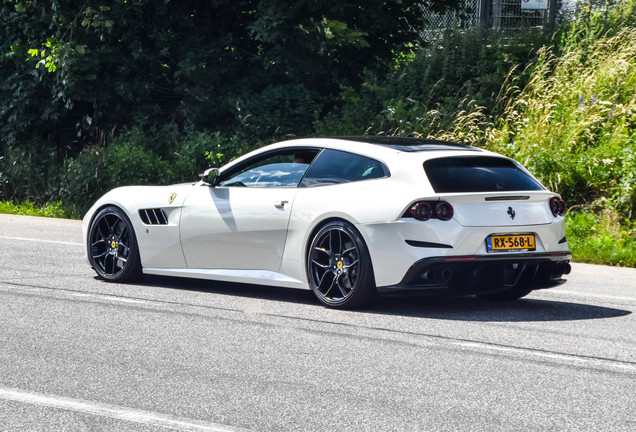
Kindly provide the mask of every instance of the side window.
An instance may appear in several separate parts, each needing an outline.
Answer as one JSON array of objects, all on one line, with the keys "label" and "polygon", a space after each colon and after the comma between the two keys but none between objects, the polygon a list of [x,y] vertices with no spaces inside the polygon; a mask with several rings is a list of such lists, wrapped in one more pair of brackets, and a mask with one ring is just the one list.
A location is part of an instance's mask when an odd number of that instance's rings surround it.
[{"label": "side window", "polygon": [[224,173],[218,186],[235,187],[248,187],[257,188],[280,187],[297,187],[318,150],[306,149],[295,150],[285,149],[285,150],[272,153],[268,153],[249,160],[231,170],[230,172]]},{"label": "side window", "polygon": [[386,177],[389,175],[388,168],[382,163],[376,160],[366,157],[342,151],[329,149],[325,149],[315,160],[305,175],[300,186],[307,187],[322,185],[342,183]]}]

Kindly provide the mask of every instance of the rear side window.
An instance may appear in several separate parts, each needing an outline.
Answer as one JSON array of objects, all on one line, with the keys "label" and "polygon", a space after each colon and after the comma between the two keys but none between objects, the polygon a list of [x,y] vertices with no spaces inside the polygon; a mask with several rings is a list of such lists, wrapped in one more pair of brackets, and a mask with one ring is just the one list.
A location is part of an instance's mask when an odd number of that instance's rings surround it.
[{"label": "rear side window", "polygon": [[324,149],[313,162],[302,180],[301,185],[306,187],[330,184],[336,184],[378,178],[387,177],[389,174],[388,168],[382,163],[371,158],[346,152],[329,149]]},{"label": "rear side window", "polygon": [[544,190],[543,186],[516,165],[512,160],[501,158],[482,156],[475,157],[451,157],[432,159],[424,162],[424,170],[435,192],[440,193],[469,192],[527,191]]}]

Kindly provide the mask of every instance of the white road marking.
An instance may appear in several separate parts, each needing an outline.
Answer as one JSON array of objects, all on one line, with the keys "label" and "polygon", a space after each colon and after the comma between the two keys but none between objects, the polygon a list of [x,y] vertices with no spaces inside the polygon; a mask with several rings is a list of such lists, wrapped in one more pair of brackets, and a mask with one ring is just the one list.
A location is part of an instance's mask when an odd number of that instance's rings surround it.
[{"label": "white road marking", "polygon": [[632,373],[636,374],[636,364],[632,363],[609,359],[589,357],[563,353],[542,351],[530,348],[496,345],[488,343],[468,341],[458,341],[451,344],[458,346],[483,351],[490,351],[506,353],[513,355],[519,355],[522,357],[533,357],[537,359],[546,359],[564,362],[571,365],[576,365],[601,369]]},{"label": "white road marking", "polygon": [[615,296],[609,295],[591,293],[571,291],[569,290],[553,289],[549,289],[551,290],[547,290],[547,293],[553,293],[560,294],[577,296],[582,297],[588,297],[604,299],[612,300],[625,301],[636,301],[636,297]]},{"label": "white road marking", "polygon": [[50,407],[84,413],[147,425],[185,431],[230,432],[237,432],[246,430],[209,422],[185,419],[153,412],[145,411],[70,398],[42,394],[7,388],[0,388],[0,399]]},{"label": "white road marking", "polygon": [[83,243],[70,242],[54,240],[50,240],[30,238],[16,237],[4,236],[0,236],[0,238],[5,239],[23,241],[27,241],[45,243],[61,244],[66,245],[79,246],[83,246]]},{"label": "white road marking", "polygon": [[71,293],[70,295],[74,297],[78,297],[94,299],[99,300],[112,301],[124,303],[139,304],[150,304],[151,302],[147,300],[130,298],[126,297],[122,297],[111,295],[92,293],[80,293]]}]

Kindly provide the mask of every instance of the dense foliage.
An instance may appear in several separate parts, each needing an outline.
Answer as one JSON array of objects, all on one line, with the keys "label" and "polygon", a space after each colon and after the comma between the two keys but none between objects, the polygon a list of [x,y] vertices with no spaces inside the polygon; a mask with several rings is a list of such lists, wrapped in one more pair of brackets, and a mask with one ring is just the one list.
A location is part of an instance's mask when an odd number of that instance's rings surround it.
[{"label": "dense foliage", "polygon": [[439,10],[459,4],[456,0],[357,0],[346,2],[331,0],[112,0],[0,0],[0,201],[51,203],[80,215],[101,193],[122,184],[155,184],[188,181],[208,165],[219,165],[253,147],[288,137],[318,135],[381,134],[443,137],[490,148],[521,160],[547,185],[564,195],[572,210],[569,215],[571,244],[577,255],[591,261],[634,265],[636,260],[617,256],[599,259],[593,254],[612,242],[624,251],[636,250],[632,218],[636,209],[636,0],[621,0],[612,8],[581,9],[574,20],[565,20],[554,34],[537,30],[510,35],[482,29],[468,30],[450,29],[428,40],[422,40],[420,30],[426,25],[421,8],[424,3]]},{"label": "dense foliage", "polygon": [[[69,199],[83,207],[106,189],[120,183],[176,180],[191,176],[193,167],[201,168],[202,148],[211,152],[220,161],[240,151],[274,139],[313,134],[313,122],[330,110],[341,86],[359,86],[365,70],[379,71],[392,61],[395,52],[408,53],[419,40],[419,29],[423,27],[422,0],[357,0],[353,1],[275,0],[90,0],[83,2],[68,0],[1,0],[0,5],[0,102],[1,198],[44,200]],[[457,0],[435,0],[431,5],[443,9]],[[122,168],[137,155],[135,170]]]}]

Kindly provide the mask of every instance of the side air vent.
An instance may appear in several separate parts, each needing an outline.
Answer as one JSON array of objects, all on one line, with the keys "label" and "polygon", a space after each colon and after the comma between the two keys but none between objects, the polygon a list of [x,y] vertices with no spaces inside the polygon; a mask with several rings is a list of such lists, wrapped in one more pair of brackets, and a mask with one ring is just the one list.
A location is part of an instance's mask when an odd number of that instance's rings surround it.
[{"label": "side air vent", "polygon": [[160,209],[145,209],[139,210],[139,214],[141,218],[143,223],[147,225],[167,225],[168,221],[167,217],[164,211]]}]

